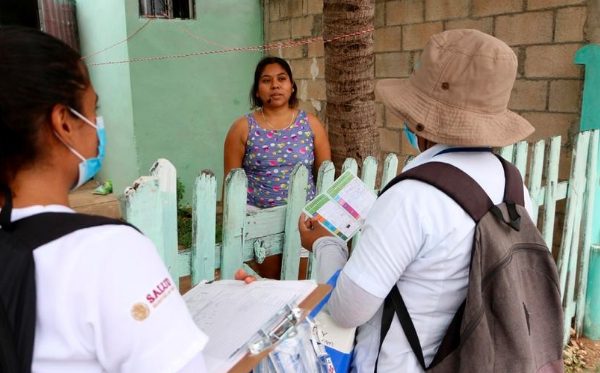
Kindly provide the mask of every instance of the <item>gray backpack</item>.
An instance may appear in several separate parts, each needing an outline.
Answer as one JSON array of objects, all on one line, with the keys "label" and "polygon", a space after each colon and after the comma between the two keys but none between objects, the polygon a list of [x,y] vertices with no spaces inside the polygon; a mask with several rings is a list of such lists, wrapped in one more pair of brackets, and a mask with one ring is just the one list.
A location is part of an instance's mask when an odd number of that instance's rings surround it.
[{"label": "gray backpack", "polygon": [[422,350],[415,328],[397,287],[393,287],[384,302],[380,343],[380,350],[395,313],[397,315],[407,338],[421,366],[428,372],[512,372],[562,372],[563,314],[556,265],[540,233],[524,208],[523,183],[519,172],[513,165],[498,156],[503,166],[506,178],[504,201],[495,206],[483,189],[468,175],[454,166],[440,162],[429,162],[399,175],[386,186],[382,193],[401,180],[410,179],[417,180],[430,184],[448,195],[466,211],[476,223],[475,235],[471,259],[467,296],[457,311],[430,366],[425,366]]}]

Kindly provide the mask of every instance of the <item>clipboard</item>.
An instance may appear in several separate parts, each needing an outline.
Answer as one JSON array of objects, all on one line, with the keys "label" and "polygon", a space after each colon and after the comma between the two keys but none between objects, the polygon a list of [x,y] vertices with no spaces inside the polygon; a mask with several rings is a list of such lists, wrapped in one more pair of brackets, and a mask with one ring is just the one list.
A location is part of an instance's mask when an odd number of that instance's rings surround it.
[{"label": "clipboard", "polygon": [[[227,372],[232,373],[248,373],[264,358],[272,351],[274,347],[270,347],[257,354],[251,354],[249,352],[232,368]],[[303,301],[299,303],[298,307],[305,310],[310,311],[315,307],[329,294],[332,289],[331,285],[323,284],[319,284]]]},{"label": "clipboard", "polygon": [[295,332],[295,325],[331,291],[331,285],[319,284],[312,280],[292,281],[281,281],[269,280],[257,281],[250,284],[232,280],[223,280],[210,283],[199,284],[186,293],[183,297],[197,326],[210,338],[209,343],[204,349],[205,361],[210,370],[216,372],[248,372],[273,350],[278,341]]}]

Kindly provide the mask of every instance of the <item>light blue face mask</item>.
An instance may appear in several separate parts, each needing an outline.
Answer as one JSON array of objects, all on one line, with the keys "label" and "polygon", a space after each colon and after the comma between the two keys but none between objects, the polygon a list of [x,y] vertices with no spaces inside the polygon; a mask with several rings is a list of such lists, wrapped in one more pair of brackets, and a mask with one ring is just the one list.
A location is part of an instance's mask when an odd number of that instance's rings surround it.
[{"label": "light blue face mask", "polygon": [[101,168],[103,159],[105,154],[105,143],[106,141],[104,123],[102,117],[98,116],[95,124],[74,109],[69,108],[72,113],[89,125],[96,129],[98,140],[98,153],[96,157],[86,159],[78,152],[73,148],[67,144],[57,135],[60,141],[76,156],[82,161],[79,164],[79,174],[77,183],[73,186],[72,190],[76,189],[95,176]]},{"label": "light blue face mask", "polygon": [[418,140],[416,135],[410,130],[406,122],[404,122],[403,131],[406,138],[409,143],[412,147],[418,151],[420,151],[418,144]]}]

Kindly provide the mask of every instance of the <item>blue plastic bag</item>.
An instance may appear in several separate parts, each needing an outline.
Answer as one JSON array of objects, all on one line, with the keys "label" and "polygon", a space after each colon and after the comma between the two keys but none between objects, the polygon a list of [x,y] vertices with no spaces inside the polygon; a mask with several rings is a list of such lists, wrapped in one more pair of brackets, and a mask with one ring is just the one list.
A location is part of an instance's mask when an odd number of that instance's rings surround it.
[{"label": "blue plastic bag", "polygon": [[[320,332],[319,338],[321,343],[325,344],[325,349],[329,355],[335,369],[336,373],[345,373],[349,371],[351,363],[353,346],[354,346],[355,328],[342,328],[337,326],[326,312],[322,310],[332,294],[330,292],[312,311],[308,316],[315,321]],[[335,288],[340,271],[337,271],[326,283]]]}]

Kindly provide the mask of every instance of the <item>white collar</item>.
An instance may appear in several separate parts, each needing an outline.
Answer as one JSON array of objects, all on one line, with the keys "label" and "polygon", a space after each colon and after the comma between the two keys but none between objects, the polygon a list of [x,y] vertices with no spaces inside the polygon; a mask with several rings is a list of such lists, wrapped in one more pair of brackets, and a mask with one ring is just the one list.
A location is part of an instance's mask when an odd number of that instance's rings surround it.
[{"label": "white collar", "polygon": [[11,221],[15,221],[34,215],[45,212],[68,212],[72,213],[76,212],[69,207],[62,205],[51,204],[53,205],[34,205],[21,208],[13,208],[11,216]]},{"label": "white collar", "polygon": [[410,162],[404,166],[403,171],[406,171],[413,168],[425,163],[429,162],[435,155],[442,151],[451,147],[451,146],[443,144],[437,144],[419,154],[416,157],[409,161]]}]

